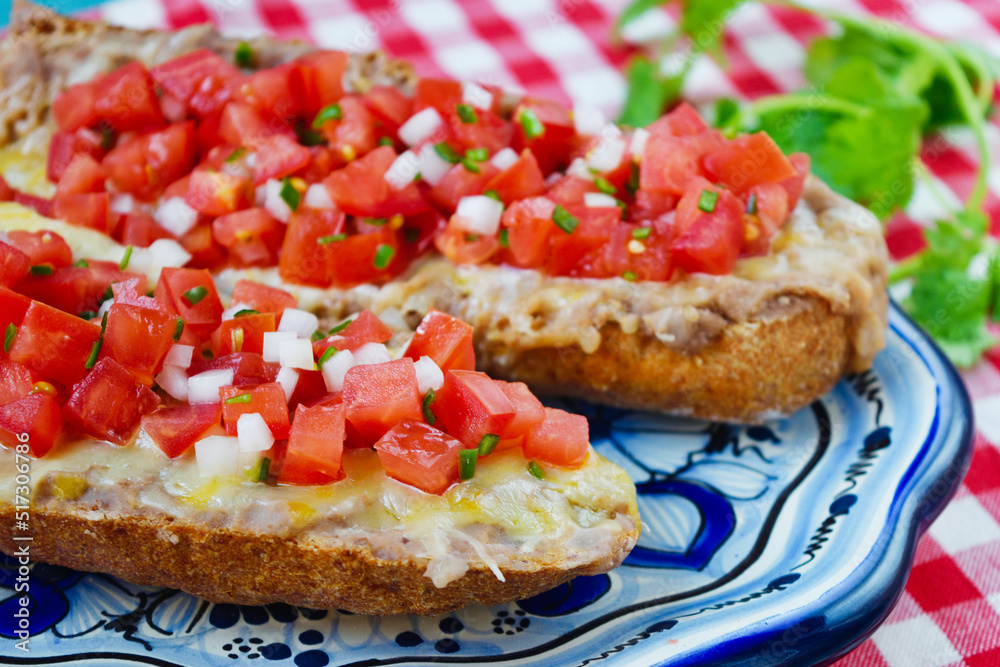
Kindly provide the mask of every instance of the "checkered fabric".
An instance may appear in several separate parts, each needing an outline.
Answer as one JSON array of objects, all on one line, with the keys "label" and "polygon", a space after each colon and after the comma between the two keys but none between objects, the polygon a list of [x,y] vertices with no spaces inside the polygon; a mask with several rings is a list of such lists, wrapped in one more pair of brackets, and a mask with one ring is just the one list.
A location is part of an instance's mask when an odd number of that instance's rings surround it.
[{"label": "checkered fabric", "polygon": [[[211,20],[229,34],[246,35],[268,32],[280,37],[310,40],[325,47],[359,51],[381,48],[413,63],[419,73],[476,80],[563,101],[593,104],[613,115],[626,92],[620,69],[631,52],[611,41],[610,26],[628,0],[115,0],[87,13],[133,27],[177,27]],[[872,638],[838,663],[838,667],[924,667],[1000,665],[1000,354],[999,350],[964,376],[974,399],[979,430],[971,472],[955,498],[920,543],[909,582],[896,608]],[[730,67],[725,71],[706,59],[695,65],[687,95],[696,101],[726,95],[750,98],[800,87],[804,45],[825,28],[820,22],[793,12],[750,4],[735,14],[724,43]],[[875,14],[931,34],[974,42],[1000,56],[1000,4],[995,0],[822,0],[840,11]],[[921,229],[941,211],[940,198],[967,194],[974,180],[976,159],[971,137],[959,133],[925,151],[934,187],[920,186],[908,211],[889,222],[887,233],[893,257],[905,257],[923,246]],[[675,24],[675,16],[659,9],[631,28],[627,36],[640,41],[668,33]],[[1000,168],[991,173],[991,194],[987,202],[995,233],[1000,237]],[[1000,158],[1000,128],[993,126],[988,137],[993,155]]]}]

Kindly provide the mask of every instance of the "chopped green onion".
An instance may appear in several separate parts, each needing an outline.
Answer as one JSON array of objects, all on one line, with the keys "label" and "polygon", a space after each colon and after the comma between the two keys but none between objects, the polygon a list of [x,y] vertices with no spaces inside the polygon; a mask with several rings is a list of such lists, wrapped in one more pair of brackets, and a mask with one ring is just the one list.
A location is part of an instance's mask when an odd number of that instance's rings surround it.
[{"label": "chopped green onion", "polygon": [[478,456],[478,450],[474,449],[461,449],[459,452],[459,461],[460,465],[459,474],[460,480],[467,480],[475,477],[476,464]]},{"label": "chopped green onion", "polygon": [[487,456],[491,454],[501,439],[499,435],[491,433],[487,433],[481,439],[478,446],[478,456]]},{"label": "chopped green onion", "polygon": [[379,138],[378,142],[377,142],[379,146],[394,146],[395,144],[393,140],[390,137],[384,136]]},{"label": "chopped green onion", "polygon": [[532,109],[523,109],[520,116],[520,122],[523,132],[528,140],[543,136],[545,132],[545,127],[540,121]]},{"label": "chopped green onion", "polygon": [[289,177],[282,178],[282,186],[280,192],[281,197],[292,211],[297,211],[301,200],[301,194],[298,190],[292,183]]},{"label": "chopped green onion", "polygon": [[540,465],[535,461],[533,460],[528,463],[528,471],[534,476],[540,480],[542,480],[546,477],[544,471]]},{"label": "chopped green onion", "polygon": [[312,126],[315,129],[320,129],[322,125],[331,120],[341,120],[343,117],[342,107],[336,102],[325,107],[318,112],[313,121]]},{"label": "chopped green onion", "polygon": [[256,481],[263,482],[267,480],[269,473],[270,460],[267,456],[261,461]]},{"label": "chopped green onion", "polygon": [[364,218],[364,222],[371,225],[378,226],[383,226],[387,224],[389,219],[387,218]]},{"label": "chopped green onion", "polygon": [[243,156],[246,151],[246,147],[240,146],[235,148],[225,160],[226,163],[232,163],[236,162],[239,158]]},{"label": "chopped green onion", "polygon": [[456,111],[461,121],[465,124],[470,124],[478,122],[478,118],[474,108],[468,104],[458,104],[456,107]]},{"label": "chopped green onion", "polygon": [[37,265],[31,265],[30,270],[31,275],[36,276],[48,276],[53,274],[53,267],[48,264],[41,264]]},{"label": "chopped green onion", "polygon": [[103,343],[103,338],[106,330],[108,318],[108,312],[105,312],[102,320],[100,336],[93,346],[89,356],[85,364],[85,369],[92,369],[97,362]]},{"label": "chopped green onion", "polygon": [[4,352],[9,353],[16,337],[17,331],[17,327],[13,323],[9,323],[5,331],[4,338]]},{"label": "chopped green onion", "polygon": [[407,227],[403,229],[404,235],[406,242],[411,244],[416,243],[419,239],[421,233],[419,228]]},{"label": "chopped green onion", "polygon": [[206,287],[201,285],[198,285],[186,291],[182,295],[183,299],[191,306],[195,306],[208,295],[208,291]]},{"label": "chopped green onion", "polygon": [[491,189],[484,191],[483,195],[491,198],[502,203],[502,199],[496,190]]},{"label": "chopped green onion", "polygon": [[85,259],[79,259],[71,265],[76,268],[88,268],[90,263]]},{"label": "chopped green onion", "polygon": [[500,230],[499,235],[499,240],[500,246],[505,248],[509,248],[509,230],[505,228]]},{"label": "chopped green onion", "polygon": [[719,193],[709,190],[702,190],[699,197],[698,204],[698,209],[706,213],[710,213],[714,212],[719,197]]},{"label": "chopped green onion", "polygon": [[246,393],[227,398],[224,402],[226,404],[247,404],[252,402],[252,397],[250,393]]},{"label": "chopped green onion", "polygon": [[622,274],[622,278],[628,281],[633,282],[637,280],[637,276],[632,270],[627,270]]},{"label": "chopped green onion", "polygon": [[242,309],[234,314],[234,318],[252,315],[260,314],[258,310],[252,309]]},{"label": "chopped green onion", "polygon": [[82,311],[77,315],[82,319],[87,320],[91,320],[97,316],[97,312],[87,310],[89,311]]},{"label": "chopped green onion", "polygon": [[125,250],[123,257],[119,265],[119,269],[124,272],[128,265],[133,251],[134,246],[128,245]]},{"label": "chopped green onion", "polygon": [[755,193],[751,193],[748,199],[746,208],[746,212],[753,215],[756,215],[758,211],[758,205],[757,196]]},{"label": "chopped green onion", "polygon": [[567,234],[572,234],[575,229],[579,224],[579,220],[560,205],[557,204],[552,215],[552,221]]},{"label": "chopped green onion", "polygon": [[440,142],[434,145],[434,150],[440,157],[451,164],[457,164],[462,158],[450,145],[445,142]]},{"label": "chopped green onion", "polygon": [[436,416],[431,409],[431,405],[435,399],[435,393],[433,389],[429,389],[426,394],[422,402],[422,411],[425,419],[429,425],[433,425],[436,421]]},{"label": "chopped green onion", "polygon": [[237,46],[234,55],[234,60],[237,65],[242,68],[249,68],[253,66],[255,58],[253,50],[249,43],[245,41],[241,41]]},{"label": "chopped green onion", "polygon": [[339,350],[335,347],[331,346],[326,349],[319,358],[318,363],[320,367],[336,354]]},{"label": "chopped green onion", "polygon": [[316,329],[311,336],[312,342],[317,342],[321,340],[326,337],[326,334]]},{"label": "chopped green onion", "polygon": [[468,149],[465,153],[465,158],[479,162],[483,162],[489,159],[489,154],[487,148],[476,148],[472,149]]},{"label": "chopped green onion", "polygon": [[185,324],[183,319],[177,318],[175,328],[173,339],[176,343],[180,339],[184,329]]},{"label": "chopped green onion", "polygon": [[649,238],[651,231],[651,227],[640,227],[632,230],[632,238],[639,240],[644,240]]},{"label": "chopped green onion", "polygon": [[386,244],[380,244],[377,248],[374,256],[373,263],[374,267],[380,270],[384,270],[390,263],[395,253],[395,249],[391,246]]},{"label": "chopped green onion", "polygon": [[461,163],[468,172],[475,174],[479,174],[481,170],[480,169],[476,162],[467,158],[462,158]]},{"label": "chopped green onion", "polygon": [[617,191],[616,187],[603,177],[598,176],[594,179],[594,183],[600,192],[612,195],[616,193]]},{"label": "chopped green onion", "polygon": [[332,335],[337,334],[345,330],[349,325],[353,323],[354,319],[349,319],[335,326],[329,330],[328,335]]},{"label": "chopped green onion", "polygon": [[317,244],[324,245],[345,240],[347,238],[347,234],[341,233],[321,237],[317,239]]}]

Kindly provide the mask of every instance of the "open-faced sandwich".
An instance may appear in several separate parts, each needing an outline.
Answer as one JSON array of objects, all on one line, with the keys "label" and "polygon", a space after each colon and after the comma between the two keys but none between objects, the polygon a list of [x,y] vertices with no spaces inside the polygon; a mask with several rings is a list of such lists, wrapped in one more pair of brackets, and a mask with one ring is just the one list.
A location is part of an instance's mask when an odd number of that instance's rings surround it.
[{"label": "open-faced sandwich", "polygon": [[[246,275],[291,292],[328,323],[367,307],[398,327],[414,327],[434,308],[475,325],[479,369],[504,379],[525,381],[537,391],[576,395],[608,403],[718,419],[754,421],[795,410],[827,391],[844,372],[866,369],[884,343],[887,304],[885,246],[877,219],[810,176],[806,155],[785,156],[766,134],[724,137],[684,104],[646,129],[617,128],[592,110],[507,95],[489,86],[415,77],[409,67],[377,55],[351,55],[261,39],[245,42],[221,37],[203,25],[173,33],[139,32],[65,18],[25,3],[15,3],[10,32],[0,49],[0,169],[9,185],[0,195],[44,215],[92,229],[162,263],[212,270],[226,290]],[[6,215],[0,222],[6,231],[38,224],[39,217]]]}]

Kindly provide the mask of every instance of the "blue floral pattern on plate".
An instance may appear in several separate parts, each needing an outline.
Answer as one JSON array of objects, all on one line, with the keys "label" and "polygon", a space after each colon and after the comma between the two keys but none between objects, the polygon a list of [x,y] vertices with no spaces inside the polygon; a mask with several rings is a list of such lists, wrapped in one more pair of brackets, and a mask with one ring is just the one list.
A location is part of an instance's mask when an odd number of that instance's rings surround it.
[{"label": "blue floral pattern on plate", "polygon": [[[834,660],[872,633],[901,593],[917,539],[958,487],[971,455],[971,408],[960,378],[925,336],[894,307],[890,319],[889,345],[869,372],[844,379],[827,396],[788,418],[750,427],[676,419],[567,401],[562,406],[588,416],[595,449],[625,468],[637,484],[644,533],[623,566],[608,575],[580,578],[533,598],[491,608],[473,606],[440,617],[371,617],[274,605],[251,607],[207,603],[175,591],[133,585],[102,574],[86,574],[43,564],[32,565],[30,654],[17,649],[14,639],[0,643],[0,664],[60,664],[198,666],[255,663],[321,667],[328,665],[455,664],[584,665],[809,664]],[[16,562],[6,558],[0,566],[0,636],[14,637]]]}]

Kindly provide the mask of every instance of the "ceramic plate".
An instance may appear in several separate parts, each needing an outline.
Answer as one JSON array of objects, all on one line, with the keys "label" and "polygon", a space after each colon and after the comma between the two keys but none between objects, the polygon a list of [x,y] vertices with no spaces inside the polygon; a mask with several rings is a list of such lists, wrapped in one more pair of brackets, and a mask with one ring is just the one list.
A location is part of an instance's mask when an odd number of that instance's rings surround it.
[{"label": "ceramic plate", "polygon": [[[472,607],[439,617],[370,617],[277,605],[250,607],[207,603],[175,591],[138,586],[109,577],[38,564],[30,572],[34,607],[28,654],[6,639],[0,646],[0,664],[201,665],[277,664],[301,667],[447,663],[468,664],[577,665],[811,664],[835,659],[873,633],[903,589],[917,539],[954,492],[967,466],[971,450],[971,408],[960,378],[923,334],[894,307],[888,348],[878,357],[872,371],[843,380],[830,394],[789,418],[754,427],[688,421],[574,403],[563,406],[587,415],[596,449],[628,470],[637,484],[644,533],[623,567],[607,575],[579,578],[543,595],[498,607]],[[15,571],[9,559],[1,572],[0,635],[13,636]]]}]

